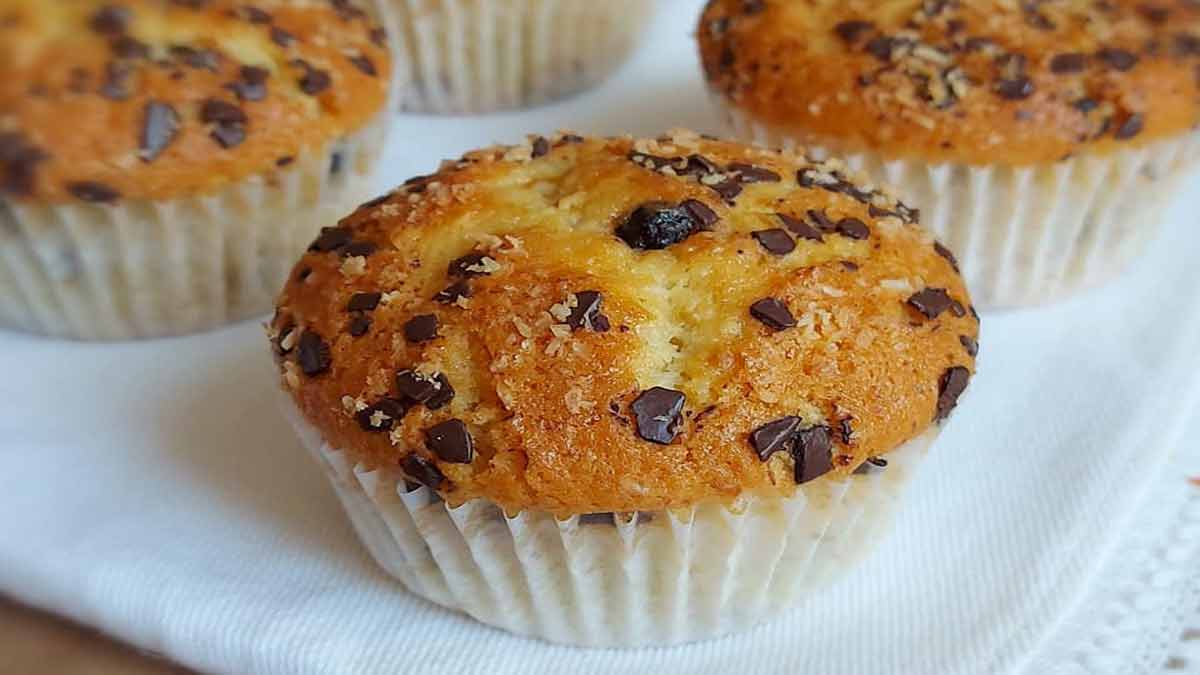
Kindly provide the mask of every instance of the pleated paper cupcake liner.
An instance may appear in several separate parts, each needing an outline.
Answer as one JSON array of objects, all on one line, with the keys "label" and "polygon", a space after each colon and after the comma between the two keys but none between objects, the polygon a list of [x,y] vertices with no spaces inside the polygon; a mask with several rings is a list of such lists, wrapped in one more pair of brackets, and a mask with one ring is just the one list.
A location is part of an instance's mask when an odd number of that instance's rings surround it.
[{"label": "pleated paper cupcake liner", "polygon": [[654,0],[382,0],[391,3],[399,29],[397,66],[401,83],[401,109],[414,112],[467,113],[527,107],[562,98],[594,86],[616,70],[627,59],[654,9]]},{"label": "pleated paper cupcake liner", "polygon": [[936,428],[887,455],[888,468],[843,479],[825,478],[803,485],[793,498],[744,499],[731,506],[712,504],[666,511],[577,515],[562,521],[547,513],[527,511],[511,516],[489,502],[477,499],[453,508],[426,487],[412,487],[397,470],[369,470],[326,442],[288,398],[282,405],[302,442],[326,472],[363,543],[381,567],[419,596],[508,631],[557,643],[599,647],[669,645],[706,639],[748,629],[795,605],[807,595],[827,585],[866,556],[889,529],[900,499],[937,432]]},{"label": "pleated paper cupcake liner", "polygon": [[[872,152],[836,153],[846,165],[892,185],[907,203],[920,209],[922,224],[956,254],[976,306],[991,308],[1044,304],[1115,279],[1158,233],[1162,214],[1181,181],[1200,159],[1200,132],[1191,132],[1180,137],[1106,155],[1081,154],[1055,163],[1023,167],[926,162],[916,159],[888,159]],[[736,137],[761,145],[792,150],[804,149],[817,158],[830,154],[826,150],[771,127],[730,106],[718,93],[712,95]]]},{"label": "pleated paper cupcake liner", "polygon": [[267,312],[295,261],[322,226],[331,225],[371,195],[371,177],[386,137],[390,113],[386,111],[364,128],[322,148],[302,153],[288,166],[238,182],[211,194],[169,201],[126,200],[112,204],[27,204],[0,200],[0,327],[84,340],[108,340],[157,337],[197,332]]}]

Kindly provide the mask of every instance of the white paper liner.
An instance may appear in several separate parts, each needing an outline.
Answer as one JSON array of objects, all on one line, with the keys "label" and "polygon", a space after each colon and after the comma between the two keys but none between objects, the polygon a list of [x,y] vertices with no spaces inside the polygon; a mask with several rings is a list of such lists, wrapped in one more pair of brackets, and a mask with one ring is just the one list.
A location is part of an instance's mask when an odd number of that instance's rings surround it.
[{"label": "white paper liner", "polygon": [[401,88],[401,109],[415,112],[464,113],[528,107],[570,95],[597,84],[625,62],[655,7],[653,0],[385,0],[393,5],[399,30],[397,64]]},{"label": "white paper liner", "polygon": [[[987,309],[1048,303],[1115,278],[1158,232],[1162,213],[1186,173],[1200,158],[1200,132],[1191,132],[1178,138],[1101,156],[1082,154],[1056,163],[1024,167],[984,166],[950,163],[931,164],[917,159],[890,160],[873,153],[836,154],[851,167],[893,185],[904,202],[920,209],[920,222],[957,256],[974,303]],[[737,138],[761,145],[795,150],[803,148],[818,158],[829,152],[758,121],[713,92],[712,97]]]},{"label": "white paper liner", "polygon": [[324,442],[319,431],[305,420],[286,394],[281,406],[307,449],[324,468],[364,545],[384,569],[419,596],[515,633],[566,644],[600,647],[666,645],[701,640],[747,629],[795,605],[807,594],[828,584],[865,557],[890,527],[901,496],[938,432],[936,427],[887,455],[888,467],[882,471],[810,482],[792,498],[746,499],[733,509],[715,503],[682,510],[579,516],[561,521],[546,513],[526,511],[511,518],[483,499],[452,508],[424,486],[407,493],[403,476],[396,470],[367,470]]},{"label": "white paper liner", "polygon": [[[123,200],[111,205],[76,203],[50,205],[0,201],[0,327],[77,339],[104,340],[158,337],[199,331],[267,312],[297,258],[322,226],[331,225],[371,195],[371,177],[384,143],[391,114],[385,111],[363,128],[317,150],[303,152],[288,166],[238,182],[215,193],[170,201]],[[340,168],[333,173],[334,156]]]}]

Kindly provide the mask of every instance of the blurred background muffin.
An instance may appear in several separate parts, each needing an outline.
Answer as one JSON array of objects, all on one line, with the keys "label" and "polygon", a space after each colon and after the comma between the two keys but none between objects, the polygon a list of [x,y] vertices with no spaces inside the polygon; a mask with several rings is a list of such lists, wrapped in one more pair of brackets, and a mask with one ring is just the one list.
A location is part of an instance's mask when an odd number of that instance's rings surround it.
[{"label": "blurred background muffin", "polygon": [[294,259],[321,224],[348,210],[371,190],[368,179],[385,137],[391,68],[383,29],[350,0],[326,3],[124,0],[55,2],[0,0],[0,169],[0,326],[81,339],[115,339],[188,333],[264,312]]},{"label": "blurred background muffin", "polygon": [[401,107],[409,112],[474,113],[533,106],[585,90],[607,77],[627,59],[654,13],[655,0],[384,0],[396,13],[399,30],[397,66],[402,84]]},{"label": "blurred background muffin", "polygon": [[680,643],[748,629],[848,570],[879,542],[910,478],[974,373],[980,325],[951,258],[892,193],[867,187],[861,177],[830,164],[677,131],[659,139],[593,138],[559,134],[474,152],[367,204],[320,235],[285,285],[270,330],[288,412],[300,437],[327,473],[362,539],[380,564],[416,594],[509,630],[563,643],[603,646]]},{"label": "blurred background muffin", "polygon": [[1200,139],[1193,128],[1200,119],[1200,7],[1191,2],[1130,0],[1057,2],[870,0],[830,2],[711,0],[699,24],[700,49],[709,85],[737,135],[755,142],[839,153],[853,166],[894,184],[922,210],[922,222],[957,253],[974,295],[982,307],[1042,303],[1114,277],[1156,232],[1157,218],[1178,180],[1200,155]]}]

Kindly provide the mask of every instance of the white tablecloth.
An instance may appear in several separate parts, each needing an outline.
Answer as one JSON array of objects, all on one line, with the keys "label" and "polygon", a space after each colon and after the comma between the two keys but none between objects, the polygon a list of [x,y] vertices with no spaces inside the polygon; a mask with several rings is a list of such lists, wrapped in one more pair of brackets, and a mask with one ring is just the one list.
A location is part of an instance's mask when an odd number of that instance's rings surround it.
[{"label": "white tablecloth", "polygon": [[[1199,473],[1196,425],[1184,432],[1200,391],[1200,281],[1195,276],[1200,244],[1194,216],[1200,185],[1195,180],[1173,209],[1168,230],[1122,282],[1053,307],[984,316],[980,372],[917,481],[892,536],[849,579],[772,624],[732,638],[680,648],[636,651],[580,651],[515,638],[418,600],[387,579],[360,548],[322,475],[298,447],[274,406],[274,381],[261,329],[249,323],[202,336],[137,344],[83,345],[0,333],[0,592],[99,627],[120,638],[205,671],[278,673],[420,673],[803,672],[810,673],[1151,672],[1162,665],[1178,646],[1184,613],[1200,608],[1200,490],[1183,477]],[[388,183],[435,168],[438,160],[478,145],[567,126],[583,131],[652,133],[676,125],[714,131],[690,41],[697,0],[663,0],[661,14],[642,53],[606,87],[560,105],[481,118],[402,118],[389,149]]]}]

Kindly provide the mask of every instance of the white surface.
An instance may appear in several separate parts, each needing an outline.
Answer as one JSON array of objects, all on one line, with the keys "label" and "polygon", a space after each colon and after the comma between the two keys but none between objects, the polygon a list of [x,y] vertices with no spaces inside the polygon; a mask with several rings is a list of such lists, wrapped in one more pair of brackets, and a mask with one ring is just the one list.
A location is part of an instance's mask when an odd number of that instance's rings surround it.
[{"label": "white surface", "polygon": [[[811,604],[745,635],[681,648],[638,651],[591,651],[551,646],[510,636],[418,600],[387,580],[360,548],[325,479],[296,442],[275,408],[269,356],[259,327],[245,324],[204,336],[139,344],[79,345],[1,334],[0,338],[0,591],[100,627],[124,639],[204,670],[281,673],[659,672],[950,673],[1009,672],[1026,663],[1028,672],[1140,672],[1079,665],[1102,650],[1091,632],[1110,623],[1106,602],[1130,607],[1121,633],[1143,635],[1140,617],[1171,614],[1169,606],[1196,596],[1196,518],[1168,518],[1158,509],[1134,516],[1137,501],[1174,448],[1182,461],[1196,456],[1195,430],[1181,443],[1182,423],[1200,391],[1200,303],[1194,271],[1200,248],[1193,207],[1200,183],[1192,181],[1163,237],[1120,283],[1051,308],[984,316],[980,372],[913,487],[913,498],[898,515],[898,529],[862,567]],[[408,118],[388,151],[395,179],[433,169],[438,159],[492,140],[514,139],[522,132],[569,126],[588,132],[653,131],[673,125],[713,128],[688,40],[696,0],[664,1],[655,40],[604,89],[555,107],[483,118]],[[1121,561],[1160,561],[1181,580],[1180,592],[1122,600]],[[1162,511],[1196,515],[1198,489],[1179,486],[1183,470],[1175,465],[1152,492]],[[1152,527],[1189,530],[1163,554]],[[1132,517],[1135,537],[1119,541]]]}]

